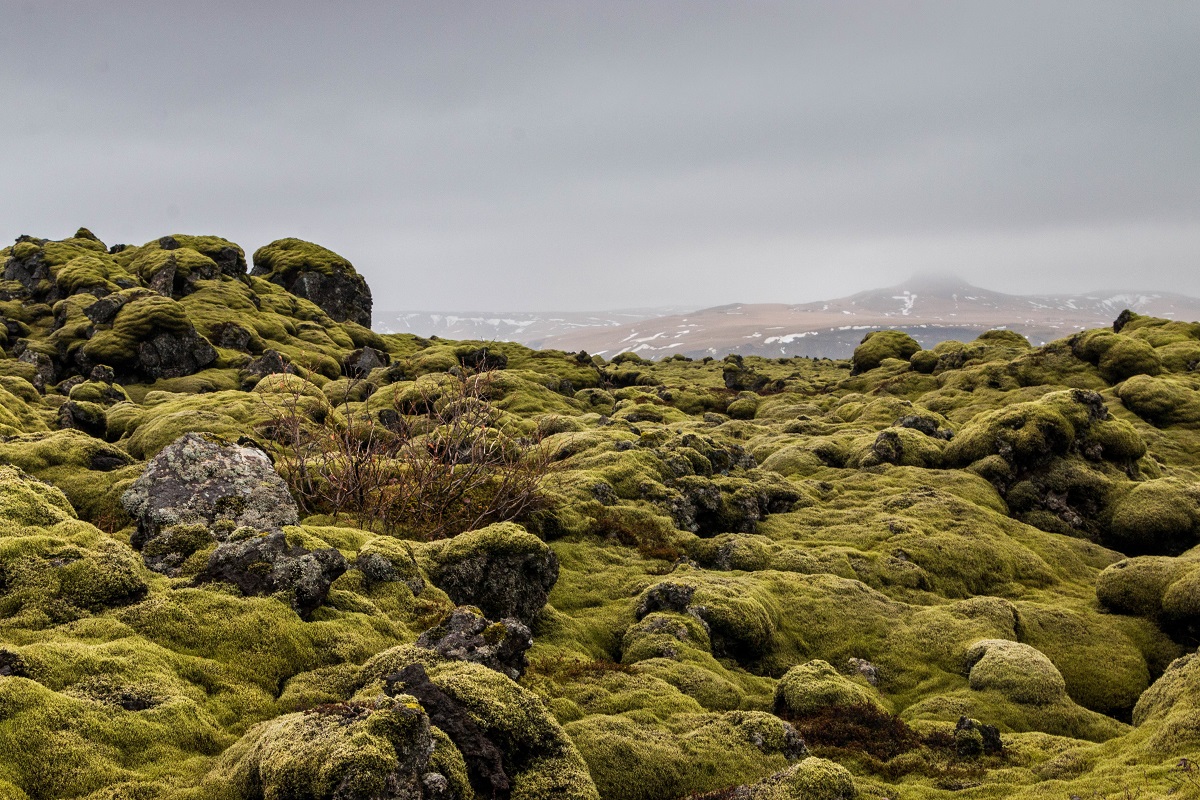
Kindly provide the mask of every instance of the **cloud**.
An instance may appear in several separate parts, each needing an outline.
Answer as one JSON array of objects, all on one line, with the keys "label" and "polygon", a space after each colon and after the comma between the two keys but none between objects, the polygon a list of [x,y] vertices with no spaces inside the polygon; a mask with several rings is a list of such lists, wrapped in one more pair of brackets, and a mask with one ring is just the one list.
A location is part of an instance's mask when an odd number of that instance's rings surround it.
[{"label": "cloud", "polygon": [[1028,292],[1122,286],[1200,291],[1200,150],[1200,6],[1180,3],[827,3],[383,3],[207,4],[83,3],[17,4],[0,36],[0,87],[11,100],[0,140],[0,212],[15,235],[64,236],[84,223],[108,240],[142,242],[170,231],[218,233],[251,249],[286,234],[315,240],[350,257],[373,285],[380,307],[443,309],[591,309],[639,305],[811,300],[901,280],[916,269],[952,270],[989,288]]}]

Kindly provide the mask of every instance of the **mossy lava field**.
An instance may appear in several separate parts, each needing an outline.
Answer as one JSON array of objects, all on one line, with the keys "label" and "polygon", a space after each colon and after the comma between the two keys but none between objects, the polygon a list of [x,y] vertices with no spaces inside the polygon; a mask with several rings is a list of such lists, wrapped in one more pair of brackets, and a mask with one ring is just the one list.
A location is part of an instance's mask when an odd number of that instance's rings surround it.
[{"label": "mossy lava field", "polygon": [[1200,357],[1200,324],[1123,314],[1111,325],[1036,347],[1004,329],[926,350],[897,330],[868,333],[850,361],[744,358],[642,360],[372,332],[370,288],[347,260],[308,241],[280,239],[251,255],[221,237],[173,235],[139,246],[106,245],[85,229],[62,241],[22,236],[0,256],[0,798],[119,800],[551,800],[832,800],[836,798],[1140,798],[1200,795]]}]

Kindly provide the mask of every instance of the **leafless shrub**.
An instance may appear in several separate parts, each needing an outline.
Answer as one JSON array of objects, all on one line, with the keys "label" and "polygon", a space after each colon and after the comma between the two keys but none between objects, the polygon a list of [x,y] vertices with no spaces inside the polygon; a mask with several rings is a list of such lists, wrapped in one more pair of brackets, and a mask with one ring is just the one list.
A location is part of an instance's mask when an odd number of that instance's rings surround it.
[{"label": "leafless shrub", "polygon": [[410,538],[439,539],[499,521],[518,519],[544,506],[543,483],[551,469],[551,455],[536,434],[530,439],[508,430],[502,415],[489,400],[491,376],[487,373],[447,377],[435,390],[426,385],[405,401],[372,416],[364,404],[345,403],[323,414],[313,413],[313,401],[299,387],[289,388],[282,377],[279,391],[270,394],[269,419],[260,431],[269,440],[276,466],[305,514],[349,515],[363,526]]}]

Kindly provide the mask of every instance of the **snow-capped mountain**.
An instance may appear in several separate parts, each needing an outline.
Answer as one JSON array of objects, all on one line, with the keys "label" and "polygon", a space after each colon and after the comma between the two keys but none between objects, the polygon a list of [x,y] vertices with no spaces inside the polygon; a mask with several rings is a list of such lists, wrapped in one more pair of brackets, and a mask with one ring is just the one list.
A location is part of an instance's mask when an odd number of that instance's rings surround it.
[{"label": "snow-capped mountain", "polygon": [[377,329],[459,338],[520,341],[530,346],[587,352],[608,357],[628,350],[653,359],[680,353],[693,357],[739,353],[744,355],[848,357],[867,330],[890,327],[906,331],[926,347],[947,339],[970,340],[986,329],[1007,328],[1019,332],[1038,345],[1082,329],[1109,325],[1123,309],[1164,318],[1200,320],[1200,299],[1170,293],[1139,291],[1103,291],[1064,295],[1011,295],[976,287],[953,278],[917,277],[896,286],[863,292],[843,298],[802,304],[733,304],[692,311],[642,310],[588,314],[564,314],[450,315],[413,312],[376,325]]}]

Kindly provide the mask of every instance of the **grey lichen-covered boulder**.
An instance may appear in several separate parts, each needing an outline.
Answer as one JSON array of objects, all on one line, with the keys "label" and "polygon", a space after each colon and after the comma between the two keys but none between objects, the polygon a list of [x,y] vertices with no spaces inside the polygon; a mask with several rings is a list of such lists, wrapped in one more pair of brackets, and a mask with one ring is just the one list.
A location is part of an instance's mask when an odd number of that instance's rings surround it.
[{"label": "grey lichen-covered boulder", "polygon": [[465,533],[436,544],[430,551],[429,576],[433,583],[447,594],[456,604],[478,606],[489,619],[514,618],[527,625],[531,624],[545,603],[559,573],[559,559],[546,543],[514,523],[497,523],[482,529]]},{"label": "grey lichen-covered boulder", "polygon": [[223,543],[211,554],[207,566],[196,578],[198,583],[217,582],[235,585],[246,595],[286,594],[291,607],[305,617],[318,607],[327,595],[331,584],[347,570],[347,562],[340,552],[332,548],[313,551],[288,543],[283,533],[271,533]]},{"label": "grey lichen-covered boulder", "polygon": [[143,474],[122,497],[124,507],[139,526],[130,543],[143,552],[148,567],[166,572],[178,563],[166,565],[166,554],[150,555],[160,549],[151,543],[168,529],[183,525],[202,525],[214,541],[222,541],[238,527],[248,527],[256,531],[277,532],[298,522],[298,509],[283,480],[275,471],[268,456],[260,450],[200,433],[187,433],[165,448],[151,460]]},{"label": "grey lichen-covered boulder", "polygon": [[336,321],[351,321],[368,328],[371,323],[372,297],[367,283],[347,259],[323,247],[296,238],[286,238],[270,243],[254,252],[252,275],[261,277],[284,288],[291,293],[314,303]]},{"label": "grey lichen-covered boulder", "polygon": [[463,606],[457,608],[438,625],[424,632],[417,642],[418,646],[432,650],[449,659],[467,661],[481,664],[509,676],[515,680],[521,677],[528,665],[526,653],[533,643],[532,635],[528,627],[516,619],[508,618],[495,622],[487,619],[478,608]]},{"label": "grey lichen-covered boulder", "polygon": [[385,797],[424,800],[452,797],[451,790],[470,787],[452,787],[448,777],[430,768],[436,745],[428,716],[414,698],[399,694],[394,697],[381,696],[372,701],[329,704],[301,713],[288,714],[253,727],[222,756],[204,783],[211,796],[250,798],[305,798],[309,800],[378,800]]}]

